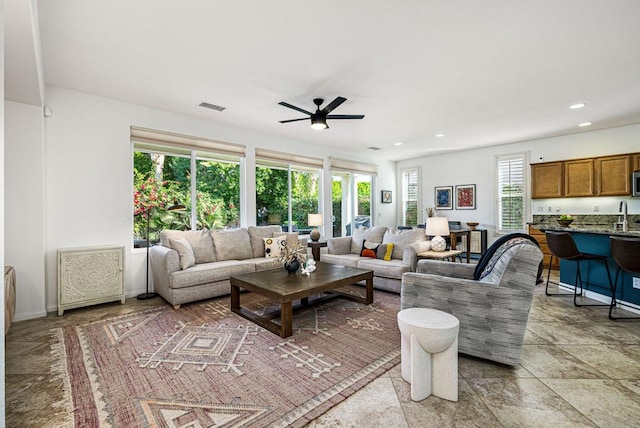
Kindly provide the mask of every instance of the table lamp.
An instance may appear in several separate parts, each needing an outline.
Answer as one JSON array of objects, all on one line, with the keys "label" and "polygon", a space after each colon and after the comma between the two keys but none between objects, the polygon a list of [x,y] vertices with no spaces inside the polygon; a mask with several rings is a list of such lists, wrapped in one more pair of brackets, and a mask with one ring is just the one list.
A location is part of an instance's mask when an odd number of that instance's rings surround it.
[{"label": "table lamp", "polygon": [[323,225],[323,215],[321,214],[308,214],[308,225],[310,226],[314,226],[315,228],[311,231],[310,236],[311,240],[314,241],[318,241],[320,237],[320,233],[317,227]]},{"label": "table lamp", "polygon": [[447,218],[443,217],[432,217],[427,220],[425,234],[429,236],[434,236],[431,240],[431,250],[439,252],[444,251],[446,247],[446,240],[441,236],[445,235],[445,236],[450,234],[449,226]]}]

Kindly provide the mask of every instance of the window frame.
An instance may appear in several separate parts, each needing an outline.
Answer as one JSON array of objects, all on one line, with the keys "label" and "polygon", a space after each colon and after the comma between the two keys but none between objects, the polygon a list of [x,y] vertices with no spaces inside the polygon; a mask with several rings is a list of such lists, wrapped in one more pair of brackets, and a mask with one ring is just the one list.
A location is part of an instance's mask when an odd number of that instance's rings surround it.
[{"label": "window frame", "polygon": [[[518,232],[526,233],[526,226],[529,215],[529,172],[527,168],[529,164],[529,152],[520,152],[495,156],[494,169],[494,181],[495,179],[494,190],[496,193],[495,226],[495,231],[497,235],[501,235]],[[501,167],[501,163],[506,162],[510,162],[514,161],[520,161],[522,166],[522,185],[522,212],[521,216],[522,228],[503,228],[501,220],[503,216],[502,209],[501,179],[500,173]],[[514,183],[510,179],[509,184]]]},{"label": "window frame", "polygon": [[409,226],[406,221],[407,204],[410,200],[408,197],[408,187],[405,186],[406,183],[405,178],[406,174],[416,173],[416,196],[415,200],[416,204],[416,224],[410,226],[416,226],[423,221],[422,204],[422,191],[421,166],[416,166],[414,167],[402,168],[400,171],[400,202],[399,206],[401,211],[400,217],[403,225]]}]

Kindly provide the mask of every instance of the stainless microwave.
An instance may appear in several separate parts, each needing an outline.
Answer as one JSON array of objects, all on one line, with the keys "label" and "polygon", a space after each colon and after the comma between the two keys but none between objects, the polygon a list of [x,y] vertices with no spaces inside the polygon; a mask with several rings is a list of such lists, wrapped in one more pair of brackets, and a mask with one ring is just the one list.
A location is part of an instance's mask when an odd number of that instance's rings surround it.
[{"label": "stainless microwave", "polygon": [[639,170],[632,172],[632,196],[636,197],[640,197],[640,170]]}]

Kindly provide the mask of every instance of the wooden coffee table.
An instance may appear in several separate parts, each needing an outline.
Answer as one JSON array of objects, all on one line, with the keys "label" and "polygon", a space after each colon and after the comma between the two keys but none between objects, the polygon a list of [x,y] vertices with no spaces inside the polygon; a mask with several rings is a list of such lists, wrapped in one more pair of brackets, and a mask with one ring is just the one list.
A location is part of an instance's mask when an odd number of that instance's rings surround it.
[{"label": "wooden coffee table", "polygon": [[[327,295],[313,300],[313,304],[339,296],[364,304],[371,304],[373,300],[373,272],[366,270],[323,263],[318,262],[316,270],[309,276],[304,276],[299,273],[289,274],[282,268],[268,270],[231,276],[231,311],[282,337],[292,336],[293,326],[294,300],[300,300],[300,304],[295,309],[310,305],[309,296],[323,294]],[[263,315],[259,315],[245,308],[240,306],[240,288],[251,291],[280,303],[280,310]],[[356,283],[366,280],[366,297],[340,292],[336,288]],[[280,326],[271,320],[280,317]]]}]

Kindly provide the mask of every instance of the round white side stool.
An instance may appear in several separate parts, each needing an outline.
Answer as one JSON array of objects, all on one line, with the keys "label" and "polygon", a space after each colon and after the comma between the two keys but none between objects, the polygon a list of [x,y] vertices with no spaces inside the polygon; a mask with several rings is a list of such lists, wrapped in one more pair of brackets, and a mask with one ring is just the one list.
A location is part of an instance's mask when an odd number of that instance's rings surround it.
[{"label": "round white side stool", "polygon": [[458,343],[459,321],[455,316],[438,310],[426,308],[409,308],[400,311],[397,316],[399,328],[401,333],[401,372],[403,379],[411,384],[411,400],[420,401],[432,394],[441,398],[453,401],[458,401]]}]

